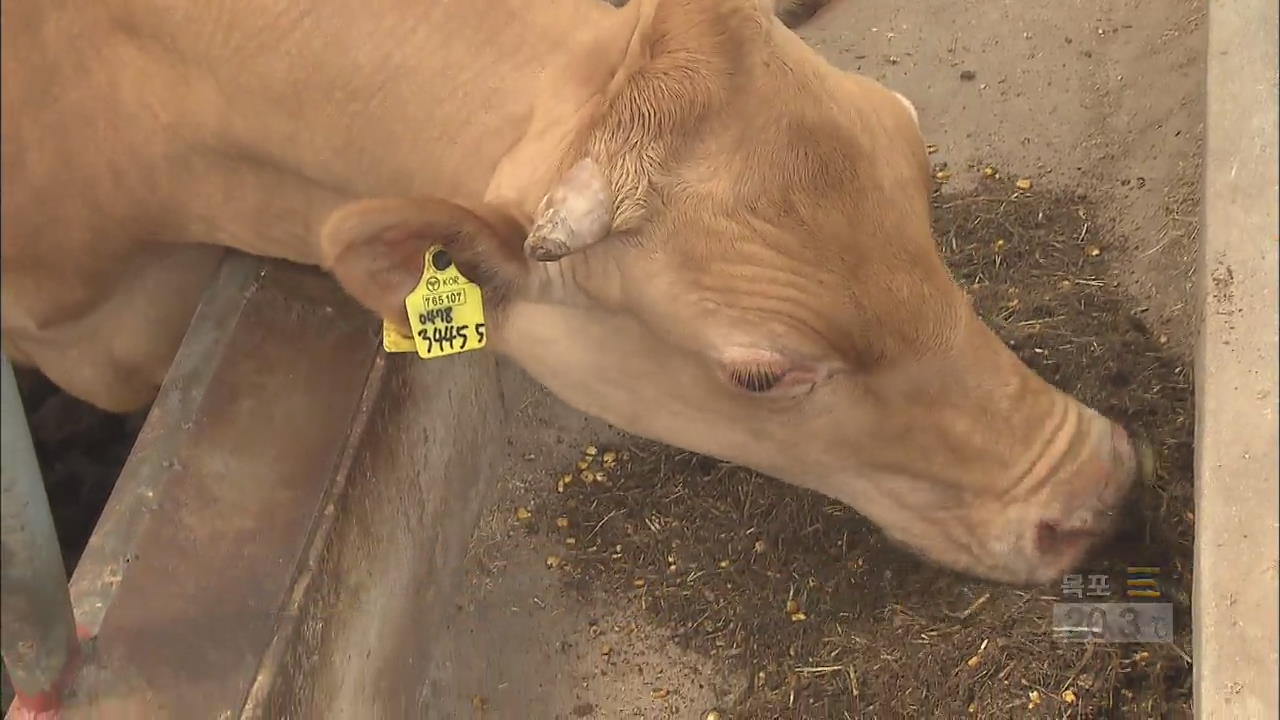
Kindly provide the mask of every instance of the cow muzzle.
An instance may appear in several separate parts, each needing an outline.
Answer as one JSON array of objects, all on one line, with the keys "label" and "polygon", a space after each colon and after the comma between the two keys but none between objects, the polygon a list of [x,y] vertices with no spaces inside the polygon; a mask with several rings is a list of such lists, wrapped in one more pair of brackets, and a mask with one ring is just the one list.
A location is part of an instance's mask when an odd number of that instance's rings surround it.
[{"label": "cow muzzle", "polygon": [[1026,508],[1031,511],[1022,516],[1031,521],[1031,526],[1022,530],[1023,566],[1008,569],[1024,583],[1037,584],[1058,579],[1079,566],[1091,550],[1115,531],[1120,523],[1128,519],[1125,507],[1135,482],[1149,482],[1154,472],[1154,452],[1146,440],[1136,440],[1119,425],[1095,415],[1096,430],[1088,448],[1070,472],[1050,480]]}]

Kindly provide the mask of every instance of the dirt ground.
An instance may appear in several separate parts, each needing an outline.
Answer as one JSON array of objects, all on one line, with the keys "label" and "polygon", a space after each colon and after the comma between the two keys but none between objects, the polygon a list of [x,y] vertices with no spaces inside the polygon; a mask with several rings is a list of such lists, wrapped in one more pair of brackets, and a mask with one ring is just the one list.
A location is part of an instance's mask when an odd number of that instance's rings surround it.
[{"label": "dirt ground", "polygon": [[[1189,305],[1199,219],[1200,150],[1204,113],[1205,3],[1201,0],[1169,0],[1155,8],[1138,0],[975,3],[834,0],[799,32],[835,64],[879,79],[915,101],[940,177],[935,226],[939,245],[987,318],[1029,363],[1053,382],[1145,430],[1161,449],[1160,473],[1141,493],[1142,516],[1089,562],[1091,570],[1119,571],[1128,563],[1163,567],[1166,597],[1177,609],[1177,641],[1168,647],[1055,643],[1049,636],[1047,615],[1057,587],[1028,592],[980,583],[929,567],[893,547],[849,509],[745,471],[628,438],[567,408],[508,368],[514,434],[495,503],[472,541],[471,586],[441,647],[450,649],[453,696],[441,700],[441,717],[700,717],[709,710],[739,718],[944,717],[1190,717],[1191,351],[1196,320]],[[70,572],[139,427],[138,420],[93,413],[28,376],[22,383]],[[591,469],[609,482],[582,483],[577,466],[588,444],[598,448]],[[563,474],[578,477],[557,493]],[[1011,183],[1029,178],[1027,192]]]}]

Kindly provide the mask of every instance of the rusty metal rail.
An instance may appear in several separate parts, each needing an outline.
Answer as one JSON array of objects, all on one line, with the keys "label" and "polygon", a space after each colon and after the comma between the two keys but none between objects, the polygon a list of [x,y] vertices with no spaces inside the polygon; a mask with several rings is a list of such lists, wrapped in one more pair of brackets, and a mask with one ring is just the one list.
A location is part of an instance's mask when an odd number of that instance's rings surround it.
[{"label": "rusty metal rail", "polygon": [[70,582],[71,605],[86,635],[82,662],[59,710],[60,719],[209,718],[432,717],[436,636],[460,587],[467,543],[496,474],[507,429],[495,358],[484,352],[427,364],[381,354],[379,324],[319,270],[231,253],[204,299]]}]

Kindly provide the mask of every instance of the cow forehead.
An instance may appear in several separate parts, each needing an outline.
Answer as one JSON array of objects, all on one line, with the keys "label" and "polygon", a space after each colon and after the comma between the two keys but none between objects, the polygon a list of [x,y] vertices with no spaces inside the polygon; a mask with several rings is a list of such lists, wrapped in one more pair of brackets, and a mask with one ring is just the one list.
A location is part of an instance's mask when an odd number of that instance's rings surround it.
[{"label": "cow forehead", "polygon": [[[704,120],[673,163],[654,179],[655,198],[641,242],[664,267],[656,274],[644,269],[635,276],[656,312],[689,320],[690,308],[701,308],[701,316],[691,327],[735,336],[751,326],[763,333],[798,333],[847,357],[873,363],[906,351],[926,352],[947,335],[941,324],[954,313],[956,289],[934,246],[930,229],[928,159],[913,108],[898,94],[870,80],[824,69],[802,79],[802,85],[789,87],[769,75],[760,84],[738,85],[740,93]],[[651,296],[661,286],[670,292]]]},{"label": "cow forehead", "polygon": [[928,165],[923,143],[907,108],[892,91],[881,90],[872,102],[839,110],[826,105],[821,112],[778,113],[758,123],[734,123],[707,139],[657,187],[661,198],[654,236],[693,272],[713,276],[754,271],[808,277],[818,293],[839,291],[850,282],[865,282],[871,276],[916,275],[927,284],[935,282],[939,256],[931,236]]},{"label": "cow forehead", "polygon": [[[868,85],[851,82],[841,84],[839,92],[792,93],[785,102],[759,100],[750,113],[729,106],[699,137],[682,163],[669,170],[665,202],[672,207],[702,206],[708,211],[738,216],[747,213],[768,224],[802,221],[819,230],[823,224],[900,220],[903,214],[915,214],[917,222],[931,190],[926,150],[912,109],[898,94],[874,83]],[[826,241],[821,233],[815,240]]]},{"label": "cow forehead", "polygon": [[837,233],[801,218],[785,222],[776,217],[766,220],[746,210],[736,215],[685,215],[672,221],[669,237],[678,241],[645,256],[633,277],[645,300],[639,312],[665,316],[681,332],[699,334],[708,346],[730,337],[734,342],[793,349],[804,355],[834,355],[860,368],[925,356],[948,346],[955,336],[956,314],[966,307],[961,293],[933,249],[925,221],[922,243],[895,243],[892,222],[880,228],[848,228],[840,220]]}]

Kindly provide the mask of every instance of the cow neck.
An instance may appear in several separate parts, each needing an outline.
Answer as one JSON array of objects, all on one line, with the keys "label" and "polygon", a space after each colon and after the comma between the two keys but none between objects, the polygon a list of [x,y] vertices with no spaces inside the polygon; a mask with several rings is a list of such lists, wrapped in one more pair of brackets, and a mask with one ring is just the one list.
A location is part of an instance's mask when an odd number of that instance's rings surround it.
[{"label": "cow neck", "polygon": [[275,0],[280,7],[266,20],[250,12],[213,12],[207,3],[176,12],[135,13],[130,30],[161,67],[172,68],[175,122],[191,157],[170,186],[206,188],[173,198],[174,217],[204,219],[200,240],[310,264],[321,262],[316,241],[320,224],[338,206],[361,197],[427,195],[472,205],[488,199],[529,217],[560,172],[585,153],[598,155],[615,190],[620,228],[638,219],[652,175],[717,97],[747,47],[758,47],[745,33],[760,32],[760,18],[749,3],[695,3],[684,0],[633,0],[621,9],[589,2],[550,2],[531,5],[520,0],[425,5],[408,0],[385,0],[376,13],[349,4]]},{"label": "cow neck", "polygon": [[[503,158],[524,141],[536,111],[543,106],[572,107],[583,80],[569,75],[569,86],[549,85],[550,76],[570,72],[607,81],[634,36],[645,1],[618,10],[602,2],[487,0],[483,3],[422,3],[415,0],[380,0],[375,13],[361,4],[272,0],[270,13],[203,3],[176,8],[135,0],[126,18],[129,41],[165,84],[147,92],[165,100],[166,128],[176,146],[165,185],[173,189],[164,205],[175,235],[310,264],[319,264],[318,229],[332,211],[350,200],[373,197],[434,196],[473,206],[483,200]],[[535,158],[537,167],[548,167],[551,157],[544,152]]]}]

